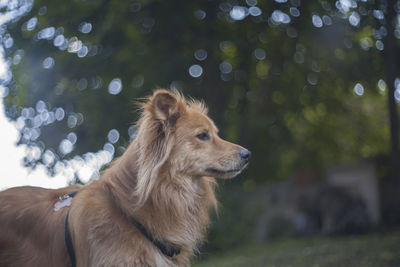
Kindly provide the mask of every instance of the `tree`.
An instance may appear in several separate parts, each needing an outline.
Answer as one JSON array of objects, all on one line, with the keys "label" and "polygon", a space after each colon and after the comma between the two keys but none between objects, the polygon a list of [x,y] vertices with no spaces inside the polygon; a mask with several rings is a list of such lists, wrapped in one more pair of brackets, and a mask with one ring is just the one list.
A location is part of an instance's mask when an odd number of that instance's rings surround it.
[{"label": "tree", "polygon": [[7,50],[12,66],[14,81],[10,86],[11,92],[5,100],[9,117],[21,121],[21,142],[40,152],[27,157],[26,165],[45,164],[51,170],[55,170],[58,163],[67,164],[67,160],[90,151],[106,150],[119,155],[133,136],[131,124],[137,117],[132,100],[150,93],[156,86],[175,87],[192,96],[205,99],[223,135],[230,140],[250,147],[254,156],[243,185],[248,189],[269,180],[285,178],[298,169],[311,168],[321,169],[332,164],[380,154],[389,154],[389,120],[384,116],[385,104],[384,95],[388,95],[382,73],[386,66],[380,47],[383,36],[376,33],[381,21],[373,16],[376,4],[351,1],[267,1],[259,2],[252,0],[246,2],[224,1],[141,1],[104,1],[75,2],[36,0],[30,13],[18,21],[7,26],[15,44]]}]

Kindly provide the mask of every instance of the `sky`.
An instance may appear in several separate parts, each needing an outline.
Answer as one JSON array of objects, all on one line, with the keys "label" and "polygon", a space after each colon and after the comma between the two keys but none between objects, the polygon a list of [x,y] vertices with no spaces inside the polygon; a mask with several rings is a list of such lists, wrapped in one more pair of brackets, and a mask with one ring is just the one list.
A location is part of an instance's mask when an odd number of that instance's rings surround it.
[{"label": "sky", "polygon": [[[60,174],[54,177],[50,177],[46,172],[43,166],[36,168],[36,170],[30,170],[23,166],[23,159],[27,152],[27,148],[23,146],[15,146],[19,138],[19,133],[15,124],[11,122],[5,117],[3,97],[7,95],[7,88],[0,84],[0,190],[3,190],[7,188],[26,185],[37,186],[48,188],[57,188],[65,186],[69,183],[66,175]],[[8,9],[0,14],[0,26],[17,17],[22,15],[29,10],[31,4],[29,3],[13,9]],[[4,51],[2,46],[0,49],[0,80],[6,80],[5,77],[9,74],[9,70],[4,58]],[[0,7],[3,8],[9,4],[9,1],[0,1]]]},{"label": "sky", "polygon": [[86,183],[100,176],[99,171],[103,166],[108,164],[112,160],[114,152],[114,146],[110,143],[106,143],[103,149],[95,153],[89,152],[81,156],[76,156],[70,159],[59,162],[56,175],[52,177],[46,171],[44,166],[39,164],[34,170],[23,166],[23,159],[30,151],[26,145],[16,145],[20,135],[16,122],[9,121],[5,115],[4,101],[3,97],[7,96],[8,92],[8,88],[1,81],[6,81],[11,79],[12,75],[4,58],[4,48],[0,45],[0,191],[11,187],[22,186],[38,186],[46,188],[58,188],[67,186],[74,178],[76,173],[82,182]]},{"label": "sky", "polygon": [[[86,183],[93,179],[100,178],[99,170],[104,166],[110,163],[114,156],[115,149],[113,144],[119,139],[119,134],[114,128],[109,132],[108,137],[109,142],[105,143],[103,149],[96,152],[88,152],[82,155],[78,155],[66,160],[56,162],[54,169],[57,173],[53,178],[46,171],[44,166],[39,164],[34,170],[23,166],[23,159],[31,150],[25,145],[16,146],[20,134],[18,128],[21,129],[25,123],[23,119],[19,120],[19,123],[9,121],[5,115],[4,102],[3,98],[8,95],[7,83],[12,80],[12,74],[10,69],[4,56],[4,45],[0,37],[0,191],[11,187],[28,185],[33,186],[38,186],[46,188],[60,188],[68,185],[77,175],[82,182]],[[2,27],[12,20],[18,19],[31,10],[33,1],[25,1],[17,2],[9,0],[0,0],[0,8],[2,11],[0,14],[0,27]],[[10,36],[7,40],[12,41],[7,45],[13,47],[13,40]],[[114,89],[120,90],[117,85]]]},{"label": "sky", "polygon": [[[0,99],[0,177],[0,190],[12,187],[28,185],[49,188],[58,188],[66,186],[68,183],[68,178],[61,173],[54,177],[50,177],[46,172],[45,168],[41,166],[33,170],[23,167],[23,158],[27,152],[27,148],[24,146],[15,146],[19,138],[19,132],[16,127],[16,125],[7,119],[4,112],[4,103],[3,99]],[[4,62],[0,62],[0,64],[4,64]]]},{"label": "sky", "polygon": [[[67,186],[77,175],[83,183],[87,183],[92,180],[100,177],[99,170],[104,166],[110,163],[114,155],[114,146],[110,143],[106,143],[103,149],[96,152],[88,152],[83,155],[64,160],[57,163],[59,165],[55,169],[57,173],[55,176],[50,176],[47,172],[45,166],[38,164],[34,170],[23,166],[23,158],[29,153],[30,149],[25,145],[16,145],[20,135],[16,122],[9,121],[5,115],[4,102],[1,96],[4,91],[4,87],[0,84],[0,178],[0,191],[11,187],[28,185],[31,186],[38,186],[46,188],[58,188]],[[1,71],[3,62],[0,58],[0,80],[1,78]]]}]

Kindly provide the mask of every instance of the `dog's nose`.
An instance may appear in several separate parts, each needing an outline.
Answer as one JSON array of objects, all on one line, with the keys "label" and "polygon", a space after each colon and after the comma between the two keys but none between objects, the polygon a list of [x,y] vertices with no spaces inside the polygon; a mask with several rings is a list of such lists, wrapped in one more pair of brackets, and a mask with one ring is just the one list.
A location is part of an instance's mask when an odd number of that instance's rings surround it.
[{"label": "dog's nose", "polygon": [[240,158],[247,161],[249,160],[251,156],[251,152],[248,150],[241,150],[239,153]]}]

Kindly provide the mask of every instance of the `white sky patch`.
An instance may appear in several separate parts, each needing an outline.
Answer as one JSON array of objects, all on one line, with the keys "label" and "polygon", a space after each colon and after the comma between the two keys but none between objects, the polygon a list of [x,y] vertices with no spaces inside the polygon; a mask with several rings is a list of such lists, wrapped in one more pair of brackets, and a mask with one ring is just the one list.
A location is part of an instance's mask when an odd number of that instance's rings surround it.
[{"label": "white sky patch", "polygon": [[[0,98],[0,153],[0,191],[10,187],[30,185],[31,186],[38,186],[46,188],[58,188],[67,186],[70,181],[74,179],[74,173],[76,172],[82,182],[86,183],[93,179],[97,179],[100,175],[99,170],[104,166],[111,162],[113,158],[113,151],[109,152],[106,148],[95,153],[88,152],[82,156],[76,156],[72,159],[59,164],[56,169],[57,174],[53,177],[48,174],[44,165],[38,165],[35,170],[23,166],[23,158],[27,155],[29,150],[26,145],[17,146],[16,144],[19,138],[19,132],[16,127],[16,123],[9,121],[6,117],[4,111],[4,104],[2,99]],[[109,143],[107,143],[110,147],[115,148]]]},{"label": "white sky patch", "polygon": [[2,61],[4,60],[0,60],[0,77],[5,77],[7,73],[8,69],[7,70],[7,65]]},{"label": "white sky patch", "polygon": [[25,185],[45,187],[46,188],[59,188],[68,185],[66,177],[59,175],[51,177],[47,174],[44,166],[38,166],[35,170],[31,170],[23,166],[23,158],[26,154],[26,146],[15,146],[18,139],[19,133],[14,124],[7,119],[4,113],[4,105],[3,100],[1,100],[0,107],[0,148],[1,146],[0,155],[0,190],[12,187]]},{"label": "white sky patch", "polygon": [[[54,156],[52,151],[46,150],[43,155],[39,152],[24,145],[17,146],[16,144],[19,139],[19,130],[23,121],[19,120],[15,122],[9,121],[5,114],[3,97],[6,97],[9,91],[6,86],[12,78],[11,72],[4,57],[4,46],[9,47],[13,45],[12,39],[10,36],[9,41],[0,46],[0,163],[0,190],[18,186],[38,186],[46,188],[58,188],[67,186],[74,179],[77,174],[82,182],[86,183],[93,179],[97,179],[100,175],[99,170],[113,159],[115,148],[111,143],[106,143],[103,149],[94,153],[89,152],[69,160],[58,161],[54,167],[57,174],[53,178],[48,174],[44,165],[38,164],[35,170],[23,166],[23,158],[30,153],[39,153],[38,157],[42,156],[45,163],[49,165],[53,164]],[[20,4],[7,11],[0,14],[0,26],[27,13],[32,8],[33,0],[23,0]],[[58,35],[54,41],[54,46],[59,46],[64,51],[67,47],[69,52],[74,53],[78,53],[78,57],[87,55],[87,48],[82,50],[82,42],[76,37],[66,40],[64,36]],[[71,152],[78,136],[72,132],[63,141],[67,142],[67,146],[63,146],[65,154]],[[117,94],[121,92],[122,88],[122,83],[119,78],[115,78],[110,84],[110,94]],[[50,27],[41,31],[39,38],[47,39],[51,39],[55,37],[54,27]],[[64,120],[65,115],[63,108],[58,108],[54,115],[58,121]],[[67,120],[68,126],[72,128],[76,126],[77,118],[75,115],[70,115]],[[111,142],[117,142],[119,138],[119,131],[112,130]],[[33,30],[37,24],[37,18],[33,17],[30,21],[29,30]],[[86,23],[80,32],[89,33],[92,27],[90,23]],[[10,1],[0,0],[0,8],[10,8]],[[54,59],[48,58],[48,62],[42,66],[45,68],[51,68],[54,64]],[[131,137],[132,140],[135,135],[133,130]],[[45,105],[43,101],[44,109]]]},{"label": "white sky patch", "polygon": [[[49,188],[57,188],[66,186],[68,184],[66,177],[59,175],[51,178],[47,173],[44,166],[39,166],[34,170],[23,167],[23,159],[27,152],[27,147],[22,145],[20,146],[15,146],[19,138],[19,132],[16,127],[15,123],[11,122],[6,118],[4,110],[4,100],[0,97],[0,151],[0,190],[12,187],[25,185],[38,186]],[[3,13],[0,17],[0,25],[5,23],[19,15],[25,14],[24,13],[31,8],[31,1],[27,1],[27,4],[14,11]],[[0,53],[0,78],[4,81],[9,70],[4,58],[4,50],[1,46]]]},{"label": "white sky patch", "polygon": [[[113,151],[101,150],[95,153],[88,152],[82,156],[76,156],[70,160],[57,163],[55,169],[58,174],[53,177],[48,174],[45,166],[40,164],[33,170],[23,166],[23,159],[31,150],[25,145],[16,146],[16,144],[19,139],[19,133],[17,122],[13,122],[8,120],[5,114],[3,97],[8,95],[7,94],[0,94],[0,174],[0,190],[18,186],[37,186],[47,188],[58,188],[67,186],[69,182],[73,180],[76,172],[83,183],[85,183],[100,176],[99,171],[102,167],[110,162],[113,157]],[[4,81],[9,71],[7,64],[4,59],[4,49],[0,46],[0,80]],[[69,139],[64,139],[73,145],[71,142],[74,138],[73,134],[69,134]],[[61,121],[65,114],[58,114]],[[0,87],[6,88],[3,84]],[[112,148],[114,150],[113,146],[109,144]]]}]

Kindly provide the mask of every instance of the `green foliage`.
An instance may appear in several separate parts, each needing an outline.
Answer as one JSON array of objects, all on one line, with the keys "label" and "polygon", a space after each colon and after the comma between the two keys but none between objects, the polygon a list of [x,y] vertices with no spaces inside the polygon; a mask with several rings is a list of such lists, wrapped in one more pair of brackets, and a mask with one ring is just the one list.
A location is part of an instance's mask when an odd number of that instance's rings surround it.
[{"label": "green foliage", "polygon": [[[107,132],[113,128],[119,130],[121,137],[116,147],[128,145],[127,128],[138,118],[132,101],[147,94],[157,86],[178,88],[186,94],[205,99],[223,135],[229,140],[243,144],[252,150],[254,156],[247,174],[255,183],[284,178],[295,170],[312,166],[319,168],[338,162],[387,153],[389,135],[384,96],[378,93],[377,82],[383,78],[381,52],[374,48],[364,51],[357,43],[364,38],[371,38],[376,22],[367,16],[359,29],[343,23],[333,3],[305,1],[298,6],[298,1],[279,4],[266,0],[257,4],[263,14],[236,21],[228,14],[235,3],[219,1],[104,1],[61,1],[36,0],[30,13],[7,28],[16,42],[7,52],[10,59],[22,54],[20,62],[12,65],[15,83],[12,92],[6,99],[8,115],[17,119],[23,107],[33,107],[42,99],[50,110],[61,106],[66,112],[65,120],[41,127],[40,137],[34,140],[22,138],[19,142],[54,151],[60,160],[91,151],[98,151],[106,141]],[[79,58],[76,53],[59,50],[54,44],[55,37],[62,34],[69,42],[69,46],[75,42],[88,48],[88,54]],[[79,137],[73,151],[65,156],[59,152],[59,144],[71,130]],[[293,6],[300,10],[300,16],[291,16],[289,24],[274,22],[270,16],[273,11],[279,9],[288,14]],[[333,24],[316,29],[311,22],[314,14],[329,16]],[[116,95],[108,94],[108,86],[115,77],[122,81],[122,91]],[[199,64],[204,71],[199,78],[190,77],[188,70],[192,64]],[[38,38],[38,32],[48,27],[54,27],[55,35],[47,40]],[[66,122],[69,115],[77,114],[83,119],[75,127],[68,127]],[[84,21],[91,23],[92,29],[88,34],[77,31]],[[193,55],[199,48],[208,52],[205,60],[197,60]],[[365,89],[363,96],[354,95],[353,88],[358,81]],[[43,60],[52,56],[56,65],[48,69],[42,67]],[[33,17],[38,19],[37,26],[28,31],[26,22]],[[40,158],[30,164],[41,163]],[[370,8],[366,2],[363,8]]]}]

